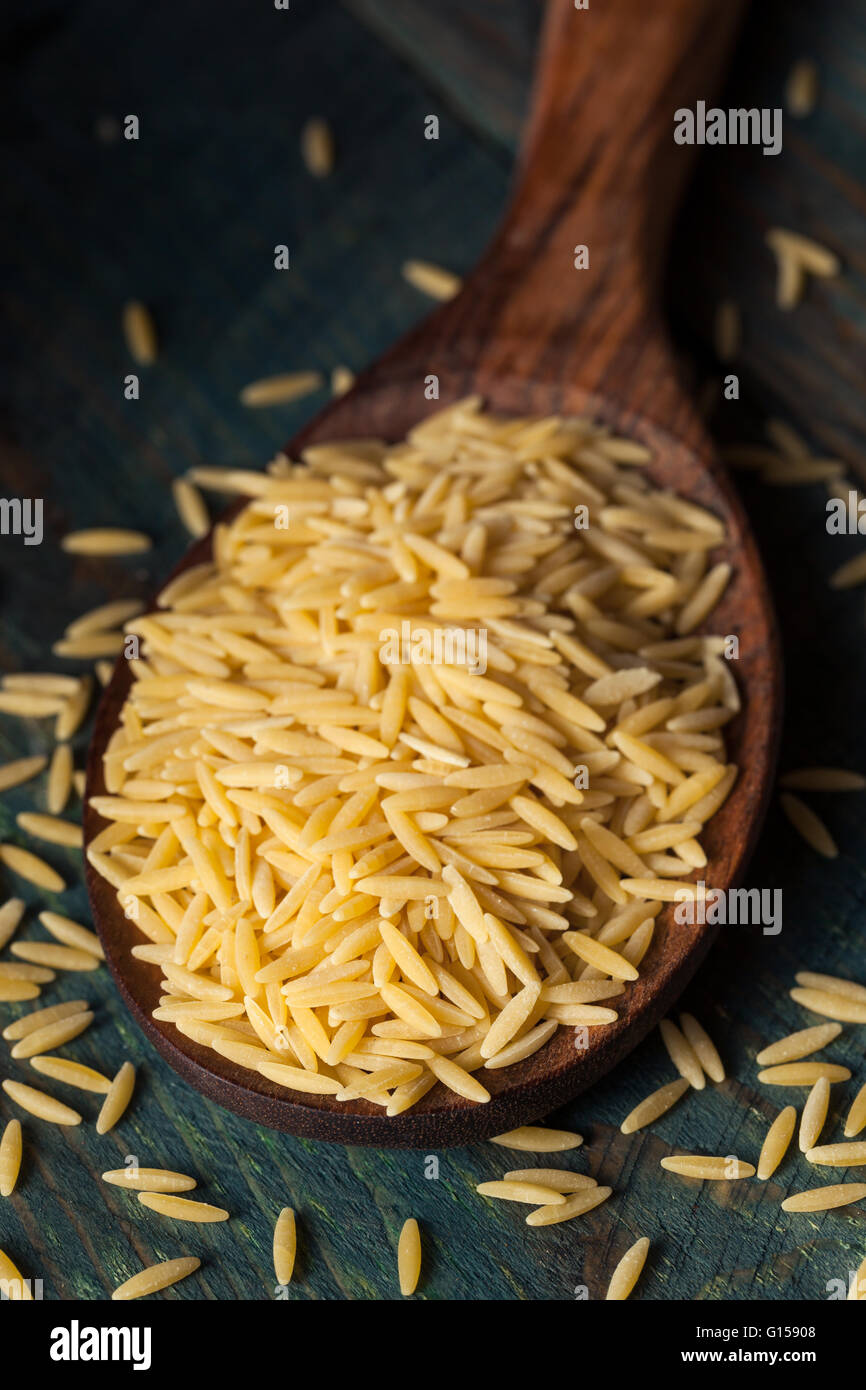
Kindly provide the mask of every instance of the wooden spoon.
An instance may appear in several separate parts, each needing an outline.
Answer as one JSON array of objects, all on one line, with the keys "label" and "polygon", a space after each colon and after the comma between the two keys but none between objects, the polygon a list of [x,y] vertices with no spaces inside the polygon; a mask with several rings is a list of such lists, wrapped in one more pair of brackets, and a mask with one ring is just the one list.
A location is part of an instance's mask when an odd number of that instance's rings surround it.
[{"label": "wooden spoon", "polygon": [[[552,0],[545,25],[534,104],[513,201],[498,234],[465,288],[363,375],[349,394],[335,401],[287,447],[292,456],[309,443],[375,434],[395,441],[430,410],[475,391],[500,413],[589,413],[653,449],[652,478],[723,517],[729,538],[718,553],[733,565],[733,578],[713,619],[713,630],[739,635],[743,711],[727,729],[729,755],[741,769],[735,789],[705,833],[707,884],[724,889],[737,882],[756,840],[770,788],[780,721],[781,665],[772,609],[759,558],[741,506],[679,381],[658,305],[663,252],[691,152],[673,141],[674,110],[712,96],[732,41],[739,6],[729,0],[625,0],[578,11],[571,0]],[[493,1098],[486,1106],[468,1103],[438,1085],[413,1109],[393,1119],[369,1103],[337,1104],[331,1097],[297,1096],[219,1057],[150,1017],[159,993],[160,970],[129,955],[137,935],[119,908],[114,890],[88,866],[87,877],[94,917],[119,989],[143,1029],[172,1067],[208,1097],[264,1125],[308,1136],[357,1144],[428,1148],[476,1141],[542,1117],[596,1080],[634,1047],[676,999],[710,946],[714,927],[674,924],[670,910],[663,913],[639,980],[617,999],[618,1022],[591,1030],[588,1050],[576,1051],[572,1029],[562,1028],[545,1048],[515,1067],[483,1073]],[[121,659],[99,709],[89,760],[87,796],[103,793],[102,756],[130,684],[128,665]],[[190,550],[180,568],[208,558],[208,538]],[[84,827],[89,842],[104,824],[88,807]],[[574,269],[575,247],[589,249],[589,269]],[[438,377],[439,400],[427,402],[424,383]]]}]

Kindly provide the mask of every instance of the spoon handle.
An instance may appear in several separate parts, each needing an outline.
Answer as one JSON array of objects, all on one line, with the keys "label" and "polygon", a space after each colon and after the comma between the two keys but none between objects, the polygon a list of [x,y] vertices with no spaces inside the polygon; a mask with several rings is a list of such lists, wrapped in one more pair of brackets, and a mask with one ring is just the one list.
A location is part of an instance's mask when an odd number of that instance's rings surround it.
[{"label": "spoon handle", "polygon": [[745,3],[738,0],[590,0],[589,9],[575,9],[574,0],[549,0],[529,121],[513,197],[503,225],[466,288],[465,302],[454,301],[451,333],[462,341],[467,363],[472,360],[479,389],[504,378],[562,382],[566,397],[571,384],[616,398],[668,425],[675,414],[678,389],[657,305],[664,257],[672,220],[695,149],[674,141],[675,111],[714,99]]}]

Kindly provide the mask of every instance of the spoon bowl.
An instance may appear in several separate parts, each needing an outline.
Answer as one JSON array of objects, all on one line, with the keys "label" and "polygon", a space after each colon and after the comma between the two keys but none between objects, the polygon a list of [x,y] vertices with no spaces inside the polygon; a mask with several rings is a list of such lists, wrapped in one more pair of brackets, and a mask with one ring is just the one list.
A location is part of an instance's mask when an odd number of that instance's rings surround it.
[{"label": "spoon bowl", "polygon": [[[738,635],[740,655],[736,668],[744,707],[726,729],[727,757],[740,768],[735,788],[701,835],[709,863],[700,873],[714,888],[726,889],[739,882],[762,824],[775,764],[781,705],[781,664],[773,612],[758,553],[740,502],[679,379],[658,306],[659,276],[673,210],[688,167],[688,152],[672,143],[673,110],[713,91],[734,31],[738,7],[707,0],[665,0],[648,12],[640,0],[619,0],[616,7],[575,11],[571,0],[551,0],[545,29],[533,113],[514,199],[494,243],[460,294],[414,330],[288,444],[291,457],[310,444],[372,435],[396,442],[427,413],[475,391],[501,415],[589,415],[652,450],[646,472],[656,482],[713,512],[725,522],[726,541],[713,556],[732,565],[732,579],[713,615],[714,630]],[[207,1097],[263,1125],[313,1138],[384,1147],[434,1148],[474,1142],[539,1119],[593,1083],[635,1047],[678,997],[712,944],[714,925],[675,922],[672,907],[663,911],[638,979],[617,998],[618,1021],[590,1030],[588,1046],[578,1052],[573,1029],[562,1027],[541,1050],[517,1065],[483,1073],[490,1103],[470,1103],[438,1084],[411,1109],[391,1119],[371,1103],[293,1093],[203,1047],[151,1016],[160,995],[160,969],[129,954],[139,935],[118,904],[116,891],[87,864],[92,911],[113,975],[133,1016],[171,1067]],[[88,761],[87,798],[105,793],[101,759],[131,684],[129,665],[120,659],[99,708]],[[209,558],[211,541],[207,536],[189,550],[175,573]],[[83,823],[88,844],[105,825],[88,804]],[[589,267],[574,267],[578,246],[588,246]],[[434,377],[439,395],[427,400]]]}]

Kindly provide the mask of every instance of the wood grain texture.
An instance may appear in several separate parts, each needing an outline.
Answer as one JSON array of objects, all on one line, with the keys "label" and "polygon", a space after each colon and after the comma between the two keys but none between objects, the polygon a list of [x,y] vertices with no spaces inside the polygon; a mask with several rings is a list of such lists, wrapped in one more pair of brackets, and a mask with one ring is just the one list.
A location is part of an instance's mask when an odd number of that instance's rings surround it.
[{"label": "wood grain texture", "polygon": [[[570,0],[552,0],[547,15],[526,144],[505,223],[458,297],[403,339],[286,446],[294,457],[306,443],[378,435],[397,441],[419,418],[423,382],[433,369],[441,385],[435,408],[476,391],[502,413],[591,413],[651,447],[655,480],[723,516],[729,538],[717,555],[732,566],[733,580],[712,618],[713,630],[738,634],[744,710],[728,728],[728,756],[741,770],[734,791],[703,837],[709,860],[701,876],[719,890],[739,881],[762,824],[775,764],[776,740],[764,737],[766,720],[776,727],[781,705],[781,672],[774,618],[759,558],[743,510],[677,377],[657,299],[665,240],[692,159],[670,139],[670,112],[718,85],[739,9],[669,0],[664,17],[639,25],[630,0],[614,9],[577,12]],[[159,1000],[159,969],[128,954],[133,932],[112,887],[86,866],[92,911],[113,973],[133,1014],[164,1057],[203,1094],[256,1121],[297,1134],[341,1142],[424,1148],[473,1142],[536,1120],[590,1085],[625,1056],[666,1013],[708,950],[714,933],[710,924],[676,924],[672,908],[663,913],[638,981],[622,996],[616,1023],[591,1030],[587,1047],[578,1052],[567,1028],[525,1062],[484,1076],[491,1100],[480,1107],[439,1084],[406,1113],[390,1118],[369,1102],[342,1103],[329,1096],[299,1096],[227,1060],[150,1017]],[[121,659],[99,711],[88,761],[88,797],[105,794],[101,760],[131,683],[129,665]],[[584,237],[590,248],[589,270],[574,269],[574,243]],[[87,808],[84,839],[91,841],[106,824]],[[627,119],[611,124],[609,110],[620,105],[630,96]],[[192,549],[189,564],[210,557],[209,543]]]},{"label": "wood grain texture", "polygon": [[[3,13],[18,71],[0,85],[7,133],[4,257],[15,273],[4,311],[15,337],[5,369],[0,477],[6,497],[28,485],[46,500],[46,542],[36,551],[2,539],[2,668],[44,669],[48,645],[84,607],[121,593],[147,594],[186,544],[167,494],[168,480],[194,462],[261,464],[323,399],[269,412],[243,412],[235,395],[244,382],[273,370],[370,362],[428,309],[398,275],[402,258],[419,254],[466,271],[478,257],[503,211],[511,157],[489,114],[496,67],[465,6],[423,6],[438,36],[396,53],[336,8],[292,2],[292,29],[275,30],[265,8],[244,11],[244,61],[238,62],[238,21],[214,7],[208,23],[209,64],[190,69],[181,57],[202,42],[197,7],[174,3],[137,12],[134,44],[110,5],[71,4],[61,24],[51,3],[29,0]],[[708,1189],[659,1176],[658,1158],[675,1150],[732,1151],[753,1162],[776,1109],[802,1097],[757,1086],[753,1059],[762,1044],[812,1020],[785,993],[802,966],[864,978],[864,820],[860,797],[811,797],[842,847],[832,867],[808,853],[774,809],[747,882],[785,891],[782,935],[729,927],[683,1002],[714,1034],[733,1080],[685,1100],[650,1131],[623,1138],[617,1126],[639,1099],[673,1074],[656,1033],[590,1093],[549,1118],[587,1134],[586,1148],[558,1161],[612,1183],[615,1197],[578,1223],[528,1235],[520,1209],[479,1199],[472,1187],[526,1161],[490,1145],[438,1153],[439,1177],[425,1176],[428,1155],[324,1146],[258,1129],[193,1094],[142,1039],[105,972],[61,980],[43,999],[86,997],[98,1004],[98,1023],[65,1052],[109,1072],[128,1055],[140,1066],[137,1095],[119,1130],[98,1140],[93,1129],[98,1097],[81,1097],[87,1124],[66,1133],[24,1117],[25,1159],[19,1190],[0,1206],[0,1243],[27,1273],[44,1276],[46,1298],[99,1298],[149,1260],[199,1253],[204,1268],[164,1298],[272,1298],[271,1223],[286,1202],[299,1210],[299,1264],[292,1299],[396,1297],[396,1238],[407,1215],[420,1219],[426,1259],[418,1296],[437,1299],[574,1299],[579,1284],[600,1299],[616,1261],[639,1234],[653,1240],[637,1297],[653,1300],[821,1299],[866,1253],[866,1225],[859,1209],[798,1218],[780,1216],[779,1201],[810,1182],[803,1161],[788,1161],[770,1184]],[[692,349],[711,367],[705,334],[718,293],[732,294],[746,306],[749,409],[732,403],[718,426],[738,438],[787,401],[792,421],[829,449],[823,426],[840,421],[853,447],[865,428],[853,383],[864,342],[861,323],[864,214],[855,183],[864,107],[863,18],[851,0],[826,11],[768,0],[756,8],[733,75],[777,100],[791,58],[816,50],[827,95],[812,121],[791,129],[770,181],[763,157],[720,149],[700,168],[701,194],[685,207],[670,283]],[[832,595],[825,578],[863,542],[826,535],[820,487],[779,492],[742,476],[737,480],[772,579],[789,665],[785,766],[819,761],[866,768],[862,594]],[[787,205],[809,231],[832,222],[849,265],[840,286],[812,287],[806,306],[783,322],[770,309],[773,288],[761,231]],[[97,1177],[127,1155],[197,1173],[201,1197],[232,1210],[231,1222],[196,1233],[178,1232]],[[159,544],[148,562],[72,562],[56,545],[66,528],[136,516]],[[133,293],[155,306],[164,349],[138,406],[123,404],[119,383],[128,366],[118,334],[119,305]],[[310,111],[324,111],[337,131],[340,165],[331,183],[313,184],[300,170],[295,137]],[[141,109],[151,116],[150,145],[126,158],[91,136],[97,115]],[[87,905],[73,853],[47,850],[76,886],[49,905],[24,887],[29,903],[83,916]],[[0,758],[50,745],[48,728],[2,720]],[[0,836],[15,839],[14,813],[41,805],[42,782],[2,796]],[[532,26],[535,0],[485,6],[505,45],[510,24]],[[829,1054],[863,1075],[863,1032],[848,1026]],[[508,110],[525,101],[532,51],[514,46]],[[273,242],[304,245],[288,281],[270,270]],[[835,1088],[828,1133],[836,1138],[855,1083]],[[423,117],[432,110],[443,114],[439,146],[422,144]],[[833,347],[840,370],[814,376],[815,353]],[[697,216],[724,252],[724,265],[696,237]],[[0,1044],[0,1071],[29,1079]],[[454,73],[466,96],[458,117],[449,84]],[[23,935],[42,936],[30,913]]]}]

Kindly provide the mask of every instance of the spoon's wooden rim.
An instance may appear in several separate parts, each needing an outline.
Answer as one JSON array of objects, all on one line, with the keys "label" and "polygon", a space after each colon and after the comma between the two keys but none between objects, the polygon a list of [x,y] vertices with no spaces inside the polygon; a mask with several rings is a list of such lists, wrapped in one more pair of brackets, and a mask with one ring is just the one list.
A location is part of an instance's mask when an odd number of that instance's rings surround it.
[{"label": "spoon's wooden rim", "polygon": [[[587,1050],[576,1053],[573,1030],[565,1026],[536,1054],[512,1067],[480,1073],[492,1099],[485,1106],[469,1102],[438,1084],[409,1111],[391,1118],[369,1102],[337,1103],[330,1097],[293,1093],[199,1045],[150,1015],[158,1001],[160,968],[130,955],[130,946],[147,940],[124,915],[114,890],[87,862],[85,872],[93,915],[112,974],[133,1017],[169,1065],[206,1097],[257,1123],[313,1139],[383,1147],[434,1148],[478,1141],[543,1117],[593,1083],[635,1047],[667,1011],[692,976],[711,945],[717,928],[709,924],[677,924],[671,907],[660,912],[653,942],[641,965],[641,977],[616,999],[617,1022],[590,1030]],[[654,462],[644,470],[654,481],[716,512],[726,523],[729,539],[713,557],[729,559],[735,573],[712,617],[712,630],[739,634],[741,654],[737,667],[745,706],[725,730],[729,758],[740,770],[729,799],[708,824],[703,839],[709,863],[699,874],[710,887],[727,889],[738,884],[755,845],[766,812],[777,754],[781,723],[782,667],[775,618],[760,560],[740,502],[724,469],[711,457],[696,459],[695,450],[644,418],[638,418],[603,399],[571,388],[552,403],[549,390],[516,401],[505,383],[490,405],[513,412],[532,409],[590,413],[651,447]],[[104,793],[102,756],[132,681],[128,664],[121,656],[99,705],[89,752],[84,817],[85,844],[107,824],[89,806],[90,797]],[[334,441],[360,431],[339,429],[340,408],[350,397],[343,397],[292,441],[291,453],[313,441]],[[392,387],[362,380],[357,385],[378,396],[369,414],[375,423],[389,415],[405,425],[406,395],[388,399]],[[210,558],[211,534],[192,546],[170,577]]]}]

